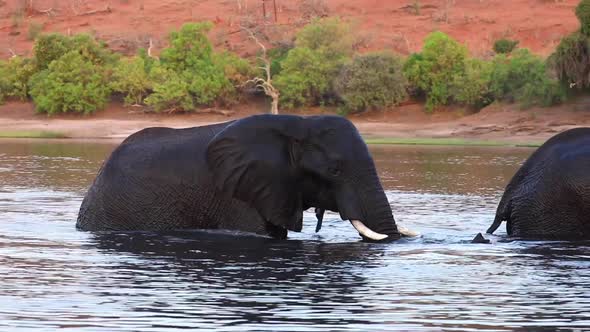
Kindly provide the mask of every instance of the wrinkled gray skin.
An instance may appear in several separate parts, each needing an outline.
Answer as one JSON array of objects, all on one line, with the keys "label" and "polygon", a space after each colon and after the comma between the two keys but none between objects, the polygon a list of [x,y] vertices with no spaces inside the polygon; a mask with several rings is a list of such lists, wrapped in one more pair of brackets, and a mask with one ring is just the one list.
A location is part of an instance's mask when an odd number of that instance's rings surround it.
[{"label": "wrinkled gray skin", "polygon": [[320,221],[325,209],[339,212],[343,220],[359,219],[373,231],[388,235],[388,240],[400,239],[400,235],[368,149],[354,126],[346,119],[334,116],[301,117],[284,115],[258,115],[236,121],[208,126],[183,129],[149,128],[133,134],[117,147],[102,167],[82,203],[77,224],[78,229],[91,231],[114,230],[226,229],[252,232],[277,238],[286,238],[288,230],[299,232],[302,228],[302,211],[315,206]]},{"label": "wrinkled gray skin", "polygon": [[536,239],[590,239],[590,128],[577,128],[558,134],[550,139],[531,155],[514,176],[507,186],[497,209],[495,219],[487,232],[492,233],[498,228],[503,220],[507,222],[506,229],[509,236]]}]

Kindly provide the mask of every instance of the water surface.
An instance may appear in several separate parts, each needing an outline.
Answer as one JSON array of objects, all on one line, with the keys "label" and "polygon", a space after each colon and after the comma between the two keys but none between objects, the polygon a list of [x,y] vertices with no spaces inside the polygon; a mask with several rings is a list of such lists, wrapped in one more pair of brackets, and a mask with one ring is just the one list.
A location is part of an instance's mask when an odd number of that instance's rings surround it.
[{"label": "water surface", "polygon": [[238,237],[222,233],[189,232],[108,234],[94,234],[76,231],[74,225],[83,194],[114,145],[66,142],[0,141],[0,331],[47,331],[63,328],[84,331],[165,331],[186,328],[225,331],[265,330],[284,331],[488,330],[590,329],[590,243],[502,241],[494,236],[492,244],[469,244],[475,234],[486,230],[492,220],[504,186],[532,150],[524,148],[401,147],[377,146],[371,148],[398,223],[423,233],[420,238],[387,244],[363,244],[349,223],[340,221],[337,214],[327,214],[322,231],[316,235],[314,213],[306,213],[303,233],[291,233],[287,242],[251,236]]}]

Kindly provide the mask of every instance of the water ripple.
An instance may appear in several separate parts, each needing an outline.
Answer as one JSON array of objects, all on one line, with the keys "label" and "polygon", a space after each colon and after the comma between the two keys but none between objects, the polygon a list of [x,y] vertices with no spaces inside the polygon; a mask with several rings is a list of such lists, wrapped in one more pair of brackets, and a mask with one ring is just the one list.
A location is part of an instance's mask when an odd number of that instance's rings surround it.
[{"label": "water ripple", "polygon": [[229,232],[109,233],[90,234],[74,230],[74,223],[83,194],[110,147],[87,145],[64,146],[25,144],[14,146],[0,143],[0,301],[0,331],[51,331],[62,327],[82,331],[163,331],[187,328],[222,331],[266,330],[277,331],[318,331],[322,330],[361,331],[416,330],[480,331],[584,329],[590,328],[590,273],[590,243],[507,241],[501,236],[492,237],[492,244],[470,244],[470,239],[489,226],[504,185],[530,151],[519,149],[376,148],[372,149],[398,223],[421,232],[422,237],[389,244],[360,243],[355,231],[335,213],[327,213],[322,231],[316,235],[313,211],[304,212],[304,231],[282,241]]}]

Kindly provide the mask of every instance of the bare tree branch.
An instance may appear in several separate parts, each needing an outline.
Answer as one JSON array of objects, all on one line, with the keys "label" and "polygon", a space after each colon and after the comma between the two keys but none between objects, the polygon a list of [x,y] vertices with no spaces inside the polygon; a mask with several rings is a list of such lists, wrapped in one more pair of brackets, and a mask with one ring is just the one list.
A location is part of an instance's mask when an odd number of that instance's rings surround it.
[{"label": "bare tree branch", "polygon": [[49,16],[55,16],[54,9],[52,6],[51,8],[44,10],[38,10],[39,13],[46,14]]},{"label": "bare tree branch", "polygon": [[266,95],[272,98],[271,109],[271,114],[278,114],[279,91],[272,85],[271,68],[271,63],[267,55],[267,50],[265,46],[256,36],[253,31],[245,27],[241,26],[239,27],[248,33],[250,38],[259,46],[262,51],[262,56],[256,57],[264,63],[264,66],[258,67],[266,73],[266,78],[256,77],[245,82],[244,85],[253,84],[257,88],[263,90]]},{"label": "bare tree branch", "polygon": [[152,55],[153,43],[152,38],[150,38],[149,41],[149,46],[147,52],[148,56],[153,58],[157,58],[157,57]]}]

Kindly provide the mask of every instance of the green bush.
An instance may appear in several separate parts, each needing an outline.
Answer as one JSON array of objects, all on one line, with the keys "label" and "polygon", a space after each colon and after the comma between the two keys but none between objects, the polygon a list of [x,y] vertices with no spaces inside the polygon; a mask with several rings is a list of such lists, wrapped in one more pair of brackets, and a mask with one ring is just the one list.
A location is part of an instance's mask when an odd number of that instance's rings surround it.
[{"label": "green bush", "polygon": [[341,58],[350,57],[353,52],[354,37],[350,25],[346,24],[336,17],[321,19],[315,19],[309,24],[302,28],[297,34],[295,44],[296,48],[307,48],[316,51],[321,52],[324,56],[332,58]]},{"label": "green bush", "polygon": [[590,38],[580,33],[573,33],[563,38],[553,54],[549,58],[548,62],[555,71],[559,79],[566,84],[576,83],[573,86],[580,89],[590,87]]},{"label": "green bush", "polygon": [[6,62],[0,60],[0,104],[4,103],[4,102],[8,95],[8,91],[11,89],[11,85],[9,80],[8,78],[9,74],[6,68],[8,66]]},{"label": "green bush", "polygon": [[59,34],[49,34],[40,36],[35,40],[34,51],[34,56],[38,70],[46,70],[51,62],[72,51],[78,52],[84,59],[89,61],[96,65],[102,66],[115,64],[119,56],[106,48],[104,43],[97,41],[89,35],[83,34],[75,35],[70,37]]},{"label": "green bush", "polygon": [[[236,90],[226,75],[226,64],[229,58],[215,54],[206,34],[211,28],[212,24],[208,22],[202,23],[191,23],[183,25],[179,32],[172,32],[170,36],[170,47],[163,50],[160,57],[162,66],[166,69],[174,71],[178,77],[186,83],[190,96],[194,101],[194,105],[210,105],[216,102],[227,103],[227,97],[234,94]],[[187,106],[188,102],[183,104]]]},{"label": "green bush", "polygon": [[338,18],[327,18],[329,19],[315,20],[303,28],[297,35],[295,45],[297,46],[289,51],[286,58],[281,62],[281,71],[275,80],[275,87],[280,91],[281,101],[285,107],[290,108],[305,105],[329,104],[335,93],[331,83],[338,74],[340,68],[352,53],[352,40],[349,26],[343,23]]},{"label": "green bush", "polygon": [[152,68],[154,64],[158,62],[158,58],[151,57],[149,56],[146,49],[141,47],[138,51],[138,57],[139,57],[143,60],[144,66],[144,70],[146,73],[150,73]]},{"label": "green bush", "polygon": [[330,89],[330,83],[335,76],[334,69],[334,65],[328,61],[319,53],[307,48],[294,48],[282,64],[283,69],[280,75],[278,75],[274,82],[276,87],[280,92],[281,103],[287,108],[292,108],[304,105],[316,105],[321,103],[323,97]]},{"label": "green bush", "polygon": [[195,108],[194,101],[189,89],[189,84],[173,70],[165,68],[157,63],[153,67],[150,73],[150,79],[153,85],[153,92],[144,100],[146,104],[151,106],[158,112],[165,111],[169,112],[180,111],[189,111]]},{"label": "green bush", "polygon": [[[273,77],[280,74],[282,70],[282,64],[287,57],[289,52],[293,47],[283,46],[281,47],[276,47],[268,50],[267,55],[271,63],[271,76]],[[262,62],[259,66],[263,66]]]},{"label": "green bush", "polygon": [[135,57],[131,58],[126,58],[121,60],[114,69],[110,85],[113,91],[119,92],[125,94],[125,104],[129,105],[134,104],[142,104],[144,99],[147,95],[152,86],[146,67],[145,60],[140,57]]},{"label": "green bush", "polygon": [[493,48],[494,52],[498,54],[507,54],[512,52],[516,47],[519,43],[519,41],[506,39],[503,38],[498,40],[494,42]]},{"label": "green bush", "polygon": [[429,112],[442,105],[446,105],[451,101],[452,93],[452,84],[457,78],[465,75],[465,63],[468,53],[466,47],[451,38],[447,35],[441,32],[434,32],[427,36],[422,52],[411,56],[406,63],[404,72],[410,83],[417,92],[426,96],[426,108]]},{"label": "green bush", "polygon": [[6,98],[16,98],[22,100],[26,100],[28,95],[28,81],[35,72],[35,67],[31,59],[19,57],[13,57],[6,61],[0,61],[0,102]]},{"label": "green bush", "polygon": [[362,111],[373,108],[384,107],[398,104],[407,97],[406,88],[407,83],[403,73],[403,63],[400,58],[389,53],[374,53],[355,57],[351,63],[344,65],[335,81],[335,89],[337,93],[344,102],[344,108],[345,112],[355,112]]},{"label": "green bush", "polygon": [[225,75],[234,86],[242,84],[246,81],[256,76],[256,70],[247,60],[243,59],[232,53],[228,52],[224,52],[219,54],[216,58],[216,63],[221,66],[224,70]]},{"label": "green bush", "polygon": [[190,70],[208,65],[211,66],[213,61],[213,48],[207,36],[207,34],[213,26],[211,22],[202,22],[198,23],[187,23],[182,26],[180,31],[174,31],[170,33],[169,38],[170,46],[162,51],[160,57],[161,62],[166,68],[171,69],[179,73],[186,70]]},{"label": "green bush", "polygon": [[547,106],[562,102],[565,98],[565,94],[563,89],[559,82],[549,77],[545,63],[541,58],[534,55],[527,49],[520,49],[515,52],[511,58],[504,55],[500,55],[495,58],[493,62],[493,68],[491,76],[491,92],[495,99],[521,103],[523,107],[528,107],[534,105]]},{"label": "green bush", "polygon": [[87,114],[91,113],[105,106],[110,93],[103,68],[95,65],[76,51],[72,51],[62,56],[57,60],[52,61],[47,69],[33,75],[30,80],[30,94],[35,102],[37,111],[52,114],[63,112],[77,112]]},{"label": "green bush", "polygon": [[256,68],[250,64],[247,60],[243,59],[232,53],[228,52],[224,52],[217,55],[215,59],[216,63],[223,68],[226,77],[231,84],[231,86],[223,90],[218,99],[219,102],[225,105],[230,105],[238,103],[240,100],[242,95],[244,84],[249,80],[257,76]]},{"label": "green bush", "polygon": [[456,75],[452,83],[451,94],[454,100],[459,103],[463,104],[476,109],[480,109],[490,104],[493,100],[490,89],[491,77],[493,67],[491,63],[486,61],[471,58],[466,60],[465,65],[465,70],[464,75]]},{"label": "green bush", "polygon": [[54,33],[39,36],[36,40],[33,48],[34,56],[38,69],[41,70],[47,69],[51,62],[58,59],[65,54],[72,50],[71,42],[69,37],[59,34]]},{"label": "green bush", "polygon": [[71,37],[70,38],[72,44],[72,48],[78,52],[86,59],[96,65],[109,67],[115,65],[121,56],[108,49],[103,41],[98,41],[88,34],[79,34]]},{"label": "green bush", "polygon": [[581,33],[587,36],[590,36],[590,0],[582,0],[578,5],[575,10],[575,13],[579,21],[580,21],[581,27],[580,29]]}]

